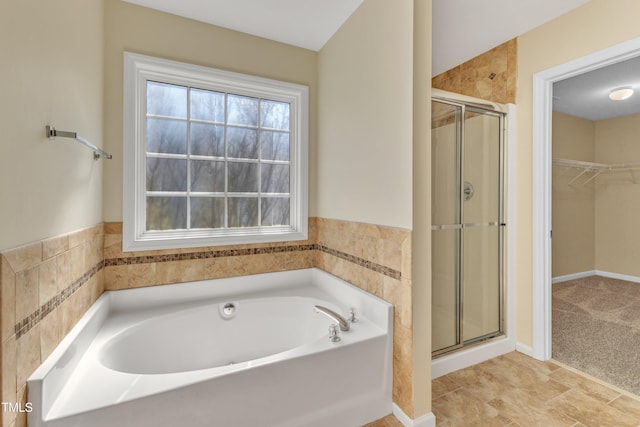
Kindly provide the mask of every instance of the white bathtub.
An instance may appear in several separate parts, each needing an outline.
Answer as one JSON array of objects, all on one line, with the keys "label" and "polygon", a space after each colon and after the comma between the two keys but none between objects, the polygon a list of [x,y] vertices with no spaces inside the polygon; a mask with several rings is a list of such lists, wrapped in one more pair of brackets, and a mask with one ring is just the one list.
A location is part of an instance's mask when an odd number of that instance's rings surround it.
[{"label": "white bathtub", "polygon": [[[392,309],[391,305],[321,270],[310,269],[128,290],[105,292],[52,354],[28,380],[28,398],[34,409],[28,416],[29,427],[198,426],[243,427],[360,426],[390,413],[392,401]],[[317,303],[344,315],[353,307],[359,320],[351,325],[351,331],[340,332],[341,341],[333,344],[328,337],[331,318],[313,311]],[[236,310],[227,317],[223,309],[231,301]]]}]

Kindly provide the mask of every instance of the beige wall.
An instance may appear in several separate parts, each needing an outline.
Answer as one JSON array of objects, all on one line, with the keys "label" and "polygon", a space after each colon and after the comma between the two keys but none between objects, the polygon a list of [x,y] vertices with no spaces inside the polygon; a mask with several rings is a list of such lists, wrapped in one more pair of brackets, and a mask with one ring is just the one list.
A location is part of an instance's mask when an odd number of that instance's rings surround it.
[{"label": "beige wall", "polygon": [[[552,227],[553,231],[552,248],[552,277],[561,276],[595,270],[595,256],[595,188],[593,183],[583,184],[587,178],[568,184],[581,170],[562,166],[554,166],[552,186]],[[552,158],[595,162],[595,122],[562,113],[553,112]]]},{"label": "beige wall", "polygon": [[534,74],[614,45],[640,36],[640,28],[637,24],[637,17],[640,13],[640,3],[634,0],[593,0],[583,6],[521,36],[518,41],[517,130],[518,143],[516,205],[518,219],[517,268],[517,336],[520,343],[530,346],[532,342],[532,288],[541,284],[532,284],[532,130],[532,107],[533,103],[532,80]]},{"label": "beige wall", "polygon": [[319,121],[318,148],[318,216],[322,217],[400,227],[411,229],[412,184],[411,159],[412,150],[413,54],[413,1],[366,0],[319,52],[319,87],[322,95],[319,99],[318,114]]},{"label": "beige wall", "polygon": [[[384,0],[369,0],[363,3],[319,52],[318,71],[320,96],[318,110],[319,131],[318,156],[318,213],[320,217],[399,227],[411,230],[411,164],[412,126],[413,0],[392,3]],[[413,416],[412,355],[411,270],[403,276],[399,287],[409,298],[404,301],[402,310],[408,310],[408,321],[402,325],[396,321],[394,353],[394,400],[408,415]]]},{"label": "beige wall", "polygon": [[[89,299],[100,292],[100,275],[86,274],[101,258],[101,241],[90,232],[67,234],[102,222],[103,161],[94,161],[91,151],[70,139],[60,138],[50,142],[45,136],[45,125],[50,124],[61,130],[75,131],[97,145],[102,146],[103,84],[103,4],[101,0],[63,0],[52,2],[25,0],[1,2],[0,11],[0,78],[2,85],[0,107],[0,312],[1,350],[0,358],[2,386],[0,392],[1,402],[26,402],[26,378],[55,347],[61,334],[67,332],[76,319],[75,313],[88,307]],[[1,426],[26,425],[26,413],[0,411]],[[75,284],[83,289],[64,301],[55,299],[59,304],[54,307],[50,300]],[[34,327],[33,322],[41,320],[43,324]],[[38,309],[48,303],[46,312]],[[64,238],[47,239],[63,234]],[[35,311],[42,317],[35,320]]]},{"label": "beige wall", "polygon": [[105,180],[104,215],[105,221],[122,221],[122,178],[123,52],[127,51],[221,69],[301,84],[309,86],[309,178],[310,184],[309,205],[309,216],[315,216],[316,171],[317,157],[316,151],[317,57],[316,52],[217,27],[192,20],[134,5],[118,0],[105,0],[105,146],[114,154],[114,160],[105,166]]},{"label": "beige wall", "polygon": [[91,151],[72,140],[60,138],[51,143],[45,136],[45,125],[50,124],[61,130],[76,131],[97,145],[102,145],[103,1],[70,0],[50,1],[25,0],[21,1],[4,1],[0,7],[0,79],[3,83],[0,107],[0,198],[2,206],[0,210],[0,251],[102,222],[102,177],[103,161],[93,162]]},{"label": "beige wall", "polygon": [[[640,277],[640,264],[637,257],[640,252],[640,220],[638,214],[640,210],[640,171],[635,171],[635,179],[638,184],[634,184],[634,176],[629,172],[606,173],[598,178],[595,196],[595,243],[596,269],[603,271]],[[640,145],[638,139],[640,132],[640,114],[595,122],[595,157],[597,162],[611,164],[636,163],[640,164]]]},{"label": "beige wall", "polygon": [[367,0],[329,41],[319,53],[318,157],[318,173],[317,212],[320,217],[413,229],[413,268],[403,270],[401,283],[394,292],[411,292],[397,308],[405,321],[407,311],[411,316],[411,323],[396,323],[394,358],[394,401],[410,416],[418,418],[429,412],[431,407],[431,356],[430,187],[430,140],[431,0],[403,0],[395,3],[382,0]]},{"label": "beige wall", "polygon": [[414,418],[418,419],[431,411],[431,314],[432,310],[431,257],[431,128],[430,120],[424,120],[431,117],[431,78],[432,36],[431,32],[432,12],[432,0],[414,0],[413,32],[413,145],[412,159],[413,181],[412,207],[413,215],[412,246],[412,280],[413,346],[412,350],[413,362],[413,394],[414,398],[413,413]]},{"label": "beige wall", "polygon": [[[585,178],[568,185],[569,181],[578,174],[581,170],[557,166],[553,168],[553,277],[594,270],[640,277],[640,267],[637,262],[637,254],[640,249],[640,222],[636,214],[640,209],[640,186],[634,183],[634,175],[627,171],[605,173],[584,186]],[[637,142],[637,136],[640,132],[640,114],[594,122],[564,114],[553,112],[553,158],[588,161],[607,164],[640,163],[640,147]],[[636,183],[640,179],[636,172]]]}]

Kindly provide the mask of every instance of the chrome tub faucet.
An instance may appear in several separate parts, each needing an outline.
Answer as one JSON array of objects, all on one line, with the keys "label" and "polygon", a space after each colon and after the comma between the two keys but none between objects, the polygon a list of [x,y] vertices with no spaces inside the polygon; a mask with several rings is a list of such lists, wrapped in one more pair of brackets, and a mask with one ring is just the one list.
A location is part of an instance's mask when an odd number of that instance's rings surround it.
[{"label": "chrome tub faucet", "polygon": [[314,305],[314,309],[317,313],[321,313],[336,321],[339,326],[341,331],[350,331],[350,325],[348,321],[343,317],[339,314],[323,306],[319,305]]}]

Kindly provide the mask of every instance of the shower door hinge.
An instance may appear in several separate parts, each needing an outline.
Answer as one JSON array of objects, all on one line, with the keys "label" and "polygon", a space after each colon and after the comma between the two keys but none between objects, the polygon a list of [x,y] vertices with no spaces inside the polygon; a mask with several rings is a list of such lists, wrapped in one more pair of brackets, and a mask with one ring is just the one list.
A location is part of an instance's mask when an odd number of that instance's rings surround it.
[{"label": "shower door hinge", "polygon": [[550,230],[550,239],[552,239],[552,230]]}]

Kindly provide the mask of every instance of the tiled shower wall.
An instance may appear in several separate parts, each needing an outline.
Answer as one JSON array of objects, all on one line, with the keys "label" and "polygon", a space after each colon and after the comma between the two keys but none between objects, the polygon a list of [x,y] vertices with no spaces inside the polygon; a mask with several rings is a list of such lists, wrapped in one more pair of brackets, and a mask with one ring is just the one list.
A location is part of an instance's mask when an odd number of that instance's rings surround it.
[{"label": "tiled shower wall", "polygon": [[[122,223],[108,223],[1,253],[0,275],[2,294],[2,402],[26,402],[26,379],[51,352],[71,328],[103,291],[279,271],[318,267],[394,304],[394,400],[407,414],[412,415],[411,356],[412,338],[411,287],[411,232],[407,230],[343,221],[311,218],[309,222],[309,239],[304,241],[128,253],[122,253]],[[26,414],[5,412],[2,422],[3,427],[18,427],[26,424]]]},{"label": "tiled shower wall", "polygon": [[512,39],[466,62],[436,76],[432,80],[432,87],[447,91],[504,104],[516,102],[517,66],[517,39]]}]

